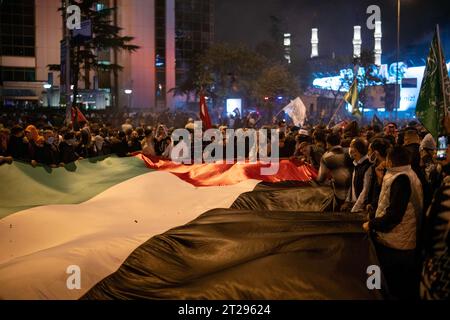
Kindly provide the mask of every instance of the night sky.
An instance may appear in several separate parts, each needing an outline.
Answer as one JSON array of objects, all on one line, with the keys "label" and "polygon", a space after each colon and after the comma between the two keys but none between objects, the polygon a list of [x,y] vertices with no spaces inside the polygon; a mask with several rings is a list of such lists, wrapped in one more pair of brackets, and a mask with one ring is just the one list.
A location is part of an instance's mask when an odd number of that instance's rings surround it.
[{"label": "night sky", "polygon": [[[367,29],[366,24],[368,16],[366,12],[367,7],[372,4],[380,6],[383,25],[383,50],[384,58],[390,60],[396,48],[396,42],[397,0],[391,0],[332,0],[215,0],[216,8],[216,42],[243,43],[251,47],[266,39],[270,39],[270,16],[274,15],[283,21],[284,29],[292,34],[293,48],[299,55],[309,57],[311,48],[310,44],[311,28],[315,27],[319,28],[319,49],[321,55],[331,56],[334,51],[337,56],[352,56],[353,25],[362,25],[363,39],[363,50],[373,50],[374,44],[373,31]],[[441,27],[442,42],[448,59],[450,59],[450,0],[402,0],[401,41],[403,59],[411,55],[424,58],[427,56],[435,24],[439,23]],[[408,49],[412,46],[418,49],[413,53]]]}]

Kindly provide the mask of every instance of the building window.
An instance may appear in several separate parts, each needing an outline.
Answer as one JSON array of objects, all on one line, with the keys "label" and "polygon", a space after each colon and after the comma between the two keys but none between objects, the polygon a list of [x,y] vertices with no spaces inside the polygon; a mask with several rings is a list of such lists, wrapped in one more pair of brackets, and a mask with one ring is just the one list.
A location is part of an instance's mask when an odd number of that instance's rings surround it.
[{"label": "building window", "polygon": [[[208,48],[213,39],[214,20],[212,15],[213,11],[213,0],[192,0],[188,1],[182,0],[175,0],[176,32],[176,62],[177,74],[185,74],[191,68],[193,63],[198,55]],[[177,86],[182,83],[184,77],[177,76]]]},{"label": "building window", "polygon": [[36,81],[36,72],[34,68],[26,68],[6,67],[0,67],[1,81],[20,81],[31,82]]},{"label": "building window", "polygon": [[7,56],[35,56],[35,13],[34,0],[4,0],[0,2],[0,55]]}]

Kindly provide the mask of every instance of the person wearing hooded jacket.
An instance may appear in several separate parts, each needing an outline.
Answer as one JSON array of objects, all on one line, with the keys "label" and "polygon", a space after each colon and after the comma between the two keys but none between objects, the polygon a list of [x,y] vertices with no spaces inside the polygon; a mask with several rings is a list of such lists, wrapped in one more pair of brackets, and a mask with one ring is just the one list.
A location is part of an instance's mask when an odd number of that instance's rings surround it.
[{"label": "person wearing hooded jacket", "polygon": [[36,167],[38,164],[43,162],[44,154],[43,148],[44,142],[44,138],[38,134],[40,133],[35,126],[31,125],[25,129],[25,133],[28,143],[28,154],[30,162],[33,167]]}]

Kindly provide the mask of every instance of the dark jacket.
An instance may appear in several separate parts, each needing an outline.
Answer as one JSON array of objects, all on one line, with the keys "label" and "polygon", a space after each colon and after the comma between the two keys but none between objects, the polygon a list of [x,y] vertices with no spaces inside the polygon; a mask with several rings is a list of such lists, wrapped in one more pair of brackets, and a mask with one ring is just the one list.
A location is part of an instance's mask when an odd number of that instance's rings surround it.
[{"label": "dark jacket", "polygon": [[6,152],[16,160],[29,161],[30,159],[28,147],[28,143],[24,142],[24,137],[19,138],[13,135],[10,138],[8,145],[8,152]]},{"label": "dark jacket", "polygon": [[71,145],[65,141],[64,141],[59,144],[60,157],[60,162],[67,164],[74,162],[78,160],[79,156],[76,152],[76,147],[73,145]]},{"label": "dark jacket", "polygon": [[[372,171],[371,172],[371,179],[369,189],[368,191],[367,204],[370,204],[374,210],[374,212],[378,208],[378,204],[381,191],[381,186],[378,182],[377,176],[376,173],[377,164],[373,164],[368,170]],[[374,213],[373,211],[373,216],[375,213],[375,212]],[[374,216],[373,217],[370,218],[374,218]]]},{"label": "dark jacket", "polygon": [[45,143],[43,149],[43,155],[42,164],[49,165],[59,165],[60,161],[59,151],[58,147],[54,144]]},{"label": "dark jacket", "polygon": [[34,141],[30,141],[28,144],[28,155],[29,159],[27,160],[31,161],[34,160],[38,162],[38,163],[42,163],[43,159],[43,147],[38,147]]},{"label": "dark jacket", "polygon": [[112,148],[112,152],[116,154],[117,156],[122,157],[126,157],[128,153],[128,144],[125,137],[122,139],[114,139],[111,146]]}]

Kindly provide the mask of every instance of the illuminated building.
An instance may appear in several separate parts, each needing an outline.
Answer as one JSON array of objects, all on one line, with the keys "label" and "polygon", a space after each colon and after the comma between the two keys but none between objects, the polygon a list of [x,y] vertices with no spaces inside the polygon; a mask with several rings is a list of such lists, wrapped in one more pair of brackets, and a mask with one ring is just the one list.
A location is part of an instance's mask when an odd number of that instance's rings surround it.
[{"label": "illuminated building", "polygon": [[[117,8],[113,23],[123,28],[122,34],[134,37],[133,43],[141,48],[133,54],[112,50],[97,52],[100,62],[106,64],[116,63],[124,67],[116,78],[112,73],[102,72],[91,72],[91,88],[84,88],[84,81],[79,82],[81,100],[86,106],[99,109],[115,105],[119,108],[127,106],[129,100],[133,104],[127,107],[155,110],[174,107],[175,103],[172,93],[168,92],[184,79],[194,59],[194,55],[206,49],[213,42],[214,28],[214,0],[102,0],[95,5],[97,10],[113,6]],[[47,105],[48,100],[53,107],[59,105],[59,71],[49,75],[48,65],[60,64],[60,42],[63,37],[62,19],[59,10],[62,0],[2,0],[0,5],[1,9],[0,29],[1,35],[0,70],[1,77],[0,81],[1,99],[5,104],[18,106],[30,103]],[[43,94],[43,85],[53,78],[51,99],[44,99]],[[132,100],[124,93],[124,89],[132,90]]]},{"label": "illuminated building", "polygon": [[[401,87],[400,94],[400,105],[399,112],[408,115],[414,115],[417,102],[425,70],[425,66],[417,66],[409,67],[403,62],[399,62],[399,71]],[[343,93],[348,92],[349,86],[343,79],[353,79],[353,69],[342,69],[337,76],[320,76],[319,74],[313,82],[313,87],[324,91],[335,92],[339,90]],[[376,89],[382,87],[381,83],[373,82],[369,84],[368,88],[371,104],[365,106],[367,112],[375,110],[382,113],[387,112],[386,100],[386,91]],[[397,67],[397,63],[395,62],[389,65],[381,65],[376,71],[376,76],[386,80],[386,84],[385,88],[395,85],[396,81]],[[359,68],[359,76],[364,76],[365,68]],[[392,105],[395,105],[395,101],[391,101]],[[447,66],[450,70],[450,61]]]}]

